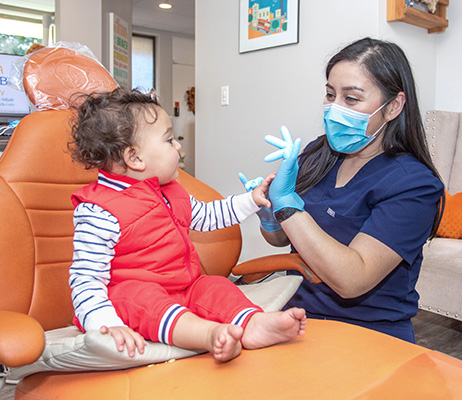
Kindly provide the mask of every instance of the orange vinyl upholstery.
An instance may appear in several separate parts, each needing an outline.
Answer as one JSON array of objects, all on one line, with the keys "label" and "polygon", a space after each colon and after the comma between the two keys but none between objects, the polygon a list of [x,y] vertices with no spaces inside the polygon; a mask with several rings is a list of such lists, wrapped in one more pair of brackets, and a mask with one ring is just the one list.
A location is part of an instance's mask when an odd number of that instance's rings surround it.
[{"label": "orange vinyl upholstery", "polygon": [[24,89],[32,104],[40,110],[55,109],[68,109],[70,104],[75,104],[80,94],[113,90],[118,86],[111,76],[102,66],[99,62],[73,49],[61,47],[46,47],[31,54],[24,67],[23,76]]},{"label": "orange vinyl upholstery", "polygon": [[[79,164],[71,160],[67,147],[70,137],[71,112],[51,110],[33,113],[22,120],[14,132],[14,136],[0,160],[0,189],[2,209],[10,212],[1,214],[0,267],[1,278],[0,287],[1,293],[8,293],[14,288],[12,296],[0,296],[0,309],[27,313],[41,324],[46,331],[72,323],[73,312],[67,280],[69,268],[72,262],[73,207],[69,197],[76,189],[95,180],[97,174],[95,170],[87,171]],[[241,249],[241,229],[237,225],[226,229],[205,233],[191,232],[191,237],[199,253],[204,273],[227,276],[238,260]],[[213,189],[180,170],[179,181],[200,200],[208,201],[222,197]]]},{"label": "orange vinyl upholstery", "polygon": [[415,399],[424,400],[454,400],[462,398],[462,363],[448,356],[422,348],[377,332],[339,322],[319,320],[309,320],[306,335],[290,342],[259,350],[245,351],[237,358],[227,363],[216,363],[209,354],[166,363],[119,371],[78,373],[42,373],[30,376],[21,382],[16,389],[16,400],[36,399],[83,400],[103,399],[112,400],[185,399],[281,399],[342,400],[346,399],[403,400]]},{"label": "orange vinyl upholstery", "polygon": [[[47,330],[64,326],[72,322],[73,310],[70,298],[70,289],[62,284],[68,280],[68,271],[72,257],[72,248],[73,226],[72,220],[73,208],[69,197],[74,190],[96,179],[95,171],[89,172],[70,160],[70,156],[67,152],[67,144],[69,128],[70,112],[50,110],[34,113],[24,118],[18,126],[0,161],[0,199],[1,209],[10,211],[1,214],[0,261],[1,275],[0,290],[10,295],[0,297],[0,309],[22,312],[28,314],[38,321]],[[17,222],[4,220],[13,218]]]},{"label": "orange vinyl upholstery", "polygon": [[[339,322],[310,320],[305,335],[290,342],[259,350],[245,351],[237,358],[227,363],[218,363],[208,354],[177,361],[118,371],[67,373],[38,373],[25,378],[16,388],[15,399],[115,400],[176,399],[194,398],[209,399],[233,398],[387,399],[391,398],[450,399],[462,398],[462,363],[451,358],[379,333]],[[0,340],[0,362],[13,367],[34,362],[44,345],[43,331],[71,324],[73,313],[68,282],[68,270],[72,260],[72,238],[73,234],[71,192],[96,178],[96,172],[85,170],[71,159],[67,149],[72,112],[68,110],[48,110],[34,113],[20,121],[0,161],[0,338],[12,337],[13,348],[5,348]],[[241,248],[240,228],[236,227],[209,233],[192,232],[191,236],[198,250],[204,273],[227,276],[238,260]],[[216,191],[180,170],[179,180],[197,199],[206,201],[221,197]],[[290,263],[297,269],[307,272],[299,259],[292,257]],[[266,258],[259,262],[257,272],[265,271],[270,259]],[[283,257],[276,262],[283,265]]]}]

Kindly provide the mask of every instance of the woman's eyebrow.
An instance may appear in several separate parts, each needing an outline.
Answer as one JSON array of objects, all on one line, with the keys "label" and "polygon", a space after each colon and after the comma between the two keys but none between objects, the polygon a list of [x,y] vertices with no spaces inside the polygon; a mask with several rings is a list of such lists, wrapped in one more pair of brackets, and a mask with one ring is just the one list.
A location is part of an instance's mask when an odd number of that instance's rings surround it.
[{"label": "woman's eyebrow", "polygon": [[347,91],[351,91],[353,90],[357,91],[364,92],[364,89],[361,88],[356,86],[345,86],[347,87],[343,87],[342,90]]},{"label": "woman's eyebrow", "polygon": [[[346,86],[341,88],[343,89],[341,90],[346,91],[350,91],[354,90],[357,91],[364,92],[364,89],[361,88],[356,86]],[[325,86],[333,90],[335,90],[335,88],[331,85],[328,83],[327,82]]]}]

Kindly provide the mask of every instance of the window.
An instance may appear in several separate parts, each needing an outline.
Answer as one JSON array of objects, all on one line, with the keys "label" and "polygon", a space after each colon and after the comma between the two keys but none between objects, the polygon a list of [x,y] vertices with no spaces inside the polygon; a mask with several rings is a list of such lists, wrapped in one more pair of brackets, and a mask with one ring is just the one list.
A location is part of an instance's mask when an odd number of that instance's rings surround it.
[{"label": "window", "polygon": [[0,3],[0,17],[2,21],[0,25],[0,53],[18,55],[24,55],[29,47],[34,43],[42,43],[45,45],[54,41],[55,31],[53,22],[54,14],[45,10],[36,10],[8,5],[8,1]]},{"label": "window", "polygon": [[144,91],[148,91],[155,87],[155,38],[153,37],[137,35],[133,35],[132,40],[132,87],[137,88]]}]

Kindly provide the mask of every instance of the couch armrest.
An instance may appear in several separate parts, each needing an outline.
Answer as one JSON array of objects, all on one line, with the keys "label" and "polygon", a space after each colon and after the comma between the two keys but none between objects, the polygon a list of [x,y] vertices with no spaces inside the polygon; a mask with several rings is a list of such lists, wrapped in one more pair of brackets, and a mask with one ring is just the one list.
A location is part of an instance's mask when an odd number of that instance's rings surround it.
[{"label": "couch armrest", "polygon": [[9,367],[17,367],[29,364],[35,362],[42,353],[45,345],[45,338],[43,329],[39,323],[33,318],[21,313],[8,311],[0,311],[0,363]]},{"label": "couch armrest", "polygon": [[[303,274],[304,277],[311,282],[316,283],[320,283],[321,281],[313,272],[297,253],[292,253],[288,254],[284,254],[272,255],[249,260],[238,265],[233,268],[232,273],[235,275],[255,276],[255,279],[262,275],[277,271],[292,270],[296,270]],[[252,278],[250,279],[244,279],[248,282],[253,280]]]}]

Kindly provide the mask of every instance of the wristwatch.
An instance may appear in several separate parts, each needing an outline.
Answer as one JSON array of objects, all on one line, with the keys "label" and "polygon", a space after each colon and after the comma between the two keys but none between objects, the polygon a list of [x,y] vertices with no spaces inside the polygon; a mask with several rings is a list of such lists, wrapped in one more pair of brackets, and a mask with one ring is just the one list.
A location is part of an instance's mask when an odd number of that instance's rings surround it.
[{"label": "wristwatch", "polygon": [[298,209],[290,207],[286,207],[279,210],[274,213],[275,219],[280,223],[284,221],[290,217],[296,212],[299,211]]}]

